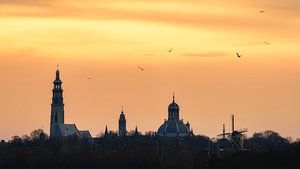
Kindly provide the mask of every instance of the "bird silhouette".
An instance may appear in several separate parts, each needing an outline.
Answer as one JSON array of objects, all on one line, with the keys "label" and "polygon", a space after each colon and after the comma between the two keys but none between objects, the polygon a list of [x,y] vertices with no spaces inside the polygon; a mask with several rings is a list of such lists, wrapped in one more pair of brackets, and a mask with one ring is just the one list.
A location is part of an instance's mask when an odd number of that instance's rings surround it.
[{"label": "bird silhouette", "polygon": [[265,11],[261,10],[260,13],[265,13]]},{"label": "bird silhouette", "polygon": [[267,41],[263,42],[266,44],[264,45],[271,45],[271,43],[269,42],[265,42]]},{"label": "bird silhouette", "polygon": [[89,80],[94,79],[91,77],[85,77]]},{"label": "bird silhouette", "polygon": [[172,48],[167,51],[170,53],[173,51],[173,48]]},{"label": "bird silhouette", "polygon": [[139,66],[137,67],[142,71],[145,69]]},{"label": "bird silhouette", "polygon": [[236,53],[236,54],[239,59],[242,55],[241,55],[238,53]]}]

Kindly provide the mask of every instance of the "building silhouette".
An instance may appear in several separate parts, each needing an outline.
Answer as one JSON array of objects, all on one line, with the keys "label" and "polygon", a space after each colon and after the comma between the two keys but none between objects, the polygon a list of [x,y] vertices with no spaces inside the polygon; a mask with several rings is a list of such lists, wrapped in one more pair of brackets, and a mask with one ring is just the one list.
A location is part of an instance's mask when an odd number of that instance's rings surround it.
[{"label": "building silhouette", "polygon": [[59,133],[59,125],[63,125],[64,123],[64,108],[63,95],[62,82],[60,79],[60,73],[58,69],[56,72],[56,77],[54,81],[53,82],[54,86],[52,91],[53,95],[52,98],[51,111],[50,130],[50,137],[58,137]]},{"label": "building silhouette", "polygon": [[180,120],[179,115],[179,106],[175,101],[175,96],[173,93],[173,102],[169,105],[168,110],[168,120],[165,120],[163,124],[159,127],[157,134],[158,136],[165,137],[187,137],[191,136],[190,128],[190,124],[189,123],[185,124],[184,125],[183,120]]},{"label": "building silhouette", "polygon": [[[71,136],[77,136],[81,138],[85,138],[92,139],[91,133],[87,130],[78,130],[75,124],[64,124],[64,106],[63,95],[62,82],[60,78],[60,72],[57,68],[56,73],[55,81],[54,79],[53,84],[54,86],[52,92],[53,92],[52,99],[51,109],[50,130],[50,138],[61,138]],[[192,136],[189,121],[185,125],[183,121],[184,120],[180,120],[179,111],[179,105],[175,101],[175,95],[173,95],[173,99],[172,103],[168,107],[168,119],[164,121],[164,122],[159,128],[156,134],[159,137],[171,138],[182,137],[187,137]],[[118,136],[123,137],[127,136],[126,121],[125,114],[124,114],[123,107],[119,117],[118,126]],[[107,127],[104,135],[108,134]],[[138,132],[136,127],[135,133],[139,133]]]},{"label": "building silhouette", "polygon": [[53,83],[54,86],[52,92],[53,92],[52,99],[51,109],[50,126],[50,138],[55,138],[59,139],[64,137],[73,136],[77,136],[81,138],[87,139],[91,139],[92,137],[89,131],[87,130],[78,130],[75,124],[65,124],[64,121],[64,108],[63,95],[62,82],[60,78],[60,71],[57,69],[56,73],[56,77]]},{"label": "building silhouette", "polygon": [[126,136],[127,132],[126,127],[126,119],[124,114],[123,107],[119,118],[119,127],[118,125],[119,129],[119,136],[123,137]]}]

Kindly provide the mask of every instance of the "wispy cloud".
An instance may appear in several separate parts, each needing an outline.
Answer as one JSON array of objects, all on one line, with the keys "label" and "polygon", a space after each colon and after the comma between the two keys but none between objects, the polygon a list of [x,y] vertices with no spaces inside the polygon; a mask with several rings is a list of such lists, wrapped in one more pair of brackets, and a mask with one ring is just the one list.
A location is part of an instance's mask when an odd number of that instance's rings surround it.
[{"label": "wispy cloud", "polygon": [[29,6],[27,7],[34,6],[50,6],[48,5],[53,6],[56,2],[57,4],[57,0],[50,0],[46,1],[36,0],[0,0],[0,5],[4,5],[17,6]]},{"label": "wispy cloud", "polygon": [[216,57],[220,57],[228,55],[228,53],[224,51],[213,51],[213,52],[197,53],[188,53],[182,54],[182,56],[189,57],[194,57],[205,58]]},{"label": "wispy cloud", "polygon": [[[93,1],[95,0],[80,1],[60,0],[62,1],[52,0],[47,1],[33,0],[0,0],[0,17],[7,17],[11,16],[18,17],[49,17],[60,18],[83,19],[98,19],[121,20],[130,20],[143,21],[167,24],[195,27],[205,29],[234,31],[237,30],[251,32],[258,32],[262,31],[266,32],[271,27],[273,32],[280,33],[282,29],[289,29],[286,34],[297,30],[297,22],[293,22],[293,18],[286,18],[283,10],[280,15],[270,10],[279,8],[291,10],[300,11],[299,2],[294,0],[283,1],[279,0],[280,3],[273,7],[270,0],[263,3],[257,0],[251,1],[241,0],[243,1],[231,0],[228,2],[211,2],[190,0],[188,1],[176,1],[163,0],[159,1],[155,0],[150,2],[144,0],[138,1],[134,0],[114,1],[103,0]],[[258,11],[266,8],[267,12],[264,16],[259,16]],[[22,5],[22,7],[16,7],[16,5]],[[295,4],[293,5],[287,5],[285,4]],[[275,17],[272,15],[278,15]]]},{"label": "wispy cloud", "polygon": [[[263,2],[256,0],[251,1],[241,0],[230,0],[226,3],[218,1],[190,0],[183,1],[177,0],[155,0],[151,1],[143,0],[89,0],[85,1],[71,0],[50,0],[46,1],[34,0],[0,0],[0,19],[5,18],[10,21],[12,17],[22,20],[27,17],[31,19],[35,19],[42,23],[43,28],[47,29],[54,34],[59,36],[59,40],[62,39],[60,35],[62,30],[56,31],[60,33],[54,33],[53,32],[53,24],[57,23],[56,19],[65,21],[79,21],[81,25],[90,25],[90,28],[84,33],[85,37],[97,27],[101,28],[101,22],[109,20],[118,23],[114,28],[125,24],[119,21],[129,21],[137,25],[146,25],[145,22],[156,27],[150,30],[148,26],[143,28],[149,30],[144,32],[152,32],[152,36],[145,36],[146,40],[160,33],[159,27],[168,26],[168,29],[181,30],[175,34],[189,39],[200,37],[194,40],[195,44],[203,40],[204,36],[196,35],[197,30],[202,33],[205,32],[205,38],[220,38],[217,43],[229,44],[229,41],[233,42],[236,48],[243,47],[264,45],[263,41],[275,41],[273,37],[280,38],[280,41],[299,39],[300,35],[297,33],[300,26],[299,17],[288,17],[284,15],[286,8],[282,0],[278,0],[279,4],[275,7],[271,7],[271,1],[267,0]],[[219,52],[199,53],[189,53],[185,52],[184,56],[195,57],[214,57],[223,55],[226,53],[218,51]],[[133,30],[131,25],[124,29],[118,29],[111,31],[119,33],[123,31]],[[283,7],[282,15],[272,12],[272,8],[277,9]],[[2,32],[8,32],[11,28],[2,24]],[[67,42],[53,41],[55,42],[47,42],[50,46],[53,43],[60,45]],[[98,38],[91,37],[87,42],[98,42]],[[300,4],[294,0],[287,0],[285,3]],[[63,24],[54,27],[62,29],[69,27]],[[69,42],[70,38],[66,38],[69,45],[77,45],[77,42]],[[80,39],[80,44],[84,42],[81,37],[75,36],[75,39]],[[266,10],[265,14],[260,14],[258,10]],[[231,46],[227,46],[221,49],[233,48]],[[20,21],[15,21],[24,28]],[[206,50],[221,50],[219,49],[210,49],[206,48]],[[35,22],[31,27],[37,27]],[[91,26],[91,20],[95,24]],[[214,34],[208,37],[212,31]],[[137,27],[136,30],[143,30]],[[78,35],[76,32],[71,35]],[[248,43],[243,44],[243,42],[252,42]],[[214,42],[209,44],[213,46]],[[225,41],[220,40],[222,37]],[[30,28],[27,29],[30,33]]]},{"label": "wispy cloud", "polygon": [[268,41],[257,41],[255,42],[251,42],[239,43],[238,46],[245,47],[260,46],[267,45],[264,43]]}]

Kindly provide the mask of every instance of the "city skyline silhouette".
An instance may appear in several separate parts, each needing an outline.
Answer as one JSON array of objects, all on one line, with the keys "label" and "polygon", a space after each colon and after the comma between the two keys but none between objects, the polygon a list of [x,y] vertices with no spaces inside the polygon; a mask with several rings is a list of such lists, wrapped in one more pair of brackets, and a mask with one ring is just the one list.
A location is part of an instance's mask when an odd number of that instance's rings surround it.
[{"label": "city skyline silhouette", "polygon": [[66,123],[74,123],[82,129],[89,129],[93,137],[104,131],[106,124],[110,130],[117,131],[120,108],[124,104],[128,129],[134,129],[137,125],[140,131],[156,131],[167,117],[167,107],[174,91],[177,95],[176,100],[181,109],[180,114],[184,121],[189,121],[195,133],[206,135],[213,138],[222,132],[222,125],[231,126],[230,114],[236,114],[236,128],[248,128],[248,136],[271,129],[286,137],[298,138],[300,125],[299,88],[300,80],[299,37],[299,2],[292,0],[285,1],[233,0],[228,2],[216,1],[179,1],[157,0],[152,2],[128,0],[116,1],[101,0],[97,1],[89,0],[82,2],[65,0],[40,2],[35,0],[27,1],[20,0],[14,1],[0,1],[0,26],[0,69],[1,75],[0,96],[0,139],[8,140],[15,135],[21,136],[41,127],[48,134],[53,73],[59,63],[62,74],[65,102]]},{"label": "city skyline silhouette", "polygon": [[300,0],[183,0],[53,0],[49,1],[33,0],[0,0],[0,169],[102,169],[256,169],[299,169],[300,137],[299,133],[300,123],[300,39]]}]

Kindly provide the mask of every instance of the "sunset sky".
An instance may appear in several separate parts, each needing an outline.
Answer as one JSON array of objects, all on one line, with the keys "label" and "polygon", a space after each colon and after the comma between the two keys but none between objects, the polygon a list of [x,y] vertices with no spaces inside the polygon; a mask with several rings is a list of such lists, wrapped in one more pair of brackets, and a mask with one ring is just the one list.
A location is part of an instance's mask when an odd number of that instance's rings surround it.
[{"label": "sunset sky", "polygon": [[[0,74],[1,78],[0,89],[0,139],[9,139],[14,135],[21,136],[41,127],[49,134],[51,93],[57,64],[59,64],[63,83],[65,108],[65,123],[75,123],[79,129],[89,129],[94,137],[104,131],[106,124],[110,130],[117,130],[117,124],[122,104],[127,120],[127,127],[130,131],[137,125],[140,131],[156,131],[167,116],[167,108],[172,99],[172,93],[176,92],[176,101],[180,107],[180,117],[189,122],[195,133],[214,137],[222,132],[222,124],[225,123],[228,131],[231,127],[230,114],[236,114],[236,128],[248,128],[248,135],[269,129],[275,130],[285,137],[300,138],[300,0],[294,0],[142,0],[9,0],[0,0]],[[145,71],[140,71],[137,66],[144,67]],[[236,52],[240,54],[242,58],[236,58]],[[172,53],[167,51],[173,47]],[[267,46],[265,42],[272,43]]]}]

